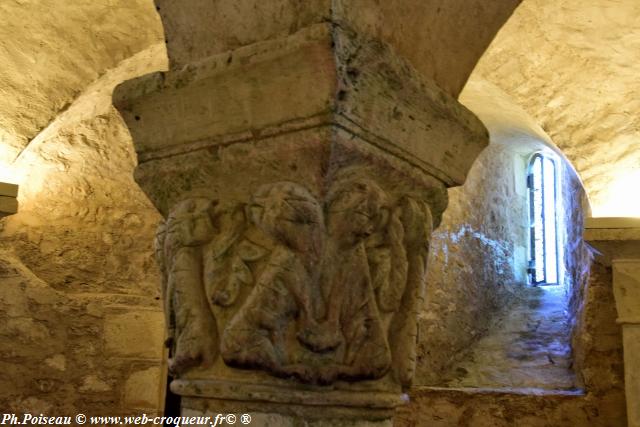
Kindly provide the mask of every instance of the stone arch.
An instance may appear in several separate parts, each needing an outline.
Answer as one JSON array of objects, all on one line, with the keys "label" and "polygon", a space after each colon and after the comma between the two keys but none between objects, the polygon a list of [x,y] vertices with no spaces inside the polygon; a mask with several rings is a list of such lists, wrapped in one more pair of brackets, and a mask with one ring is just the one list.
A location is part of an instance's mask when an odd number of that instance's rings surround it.
[{"label": "stone arch", "polygon": [[[127,129],[111,103],[112,88],[124,79],[163,67],[164,45],[156,44],[125,60],[96,80],[22,150],[16,160],[1,168],[7,178],[20,184],[18,213],[3,219],[0,229],[0,251],[3,261],[0,317],[3,323],[12,326],[2,331],[0,338],[3,348],[9,348],[16,332],[22,329],[17,358],[3,360],[9,382],[3,382],[0,404],[18,414],[32,412],[71,412],[74,407],[102,411],[106,402],[111,402],[110,412],[131,411],[138,406],[155,410],[161,406],[163,320],[158,304],[157,272],[151,261],[151,240],[159,217],[132,179],[135,155]],[[44,384],[36,393],[33,383]],[[142,386],[149,393],[139,393]]]},{"label": "stone arch", "polygon": [[[144,162],[176,155],[176,142],[196,143],[188,159],[195,164],[204,157],[218,167],[220,159],[233,161],[253,155],[240,144],[252,140],[264,142],[274,153],[279,143],[290,150],[277,173],[303,180],[320,198],[326,186],[322,178],[303,177],[307,168],[322,177],[325,170],[361,162],[376,168],[391,194],[400,187],[401,195],[393,193],[395,216],[389,215],[397,237],[401,226],[412,250],[407,275],[421,278],[420,263],[426,255],[423,239],[430,239],[431,227],[419,228],[420,218],[427,224],[440,217],[445,204],[444,187],[462,184],[473,161],[487,140],[482,125],[455,101],[482,52],[519,2],[445,1],[418,2],[407,0],[383,3],[357,0],[351,2],[243,1],[205,1],[175,2],[159,0],[156,7],[164,20],[166,41],[172,62],[169,74],[154,75],[123,86],[115,98],[130,126]],[[294,130],[315,128],[317,122],[306,122],[298,128],[300,116],[286,117],[292,127],[271,126],[280,107],[294,101],[288,97],[273,97],[261,112],[251,106],[260,91],[246,85],[247,99],[232,97],[222,90],[198,106],[209,107],[213,98],[222,100],[215,113],[231,111],[229,127],[216,134],[191,132],[203,122],[189,122],[198,115],[184,109],[188,103],[162,105],[179,119],[168,125],[148,120],[154,111],[141,109],[127,98],[129,90],[149,102],[160,89],[175,93],[207,77],[218,78],[226,66],[235,67],[236,74],[254,68],[252,78],[259,81],[265,71],[252,58],[278,63],[283,57],[269,53],[269,42],[290,54],[310,40],[316,41],[313,59],[307,71],[313,77],[294,89],[305,95],[296,99],[296,114],[307,113],[308,105],[327,107],[329,113],[347,112],[367,129],[356,137],[348,122],[332,118],[330,130],[294,134]],[[62,85],[61,97],[49,91],[56,105],[35,108],[38,122],[20,137],[24,143],[60,112],[87,83],[158,35],[144,32],[142,41],[133,38],[111,57],[101,55],[76,86]],[[166,165],[157,186],[149,191],[160,210],[166,214],[175,200],[162,193],[163,188],[187,192],[196,188],[211,196],[209,183],[215,176],[205,169],[191,168],[185,176],[173,181],[179,163]],[[406,317],[385,318],[385,325],[391,324],[396,338],[418,334],[410,317],[415,316],[420,287],[409,288],[410,292],[401,295]],[[400,339],[397,353],[410,356],[392,370],[406,387],[415,369],[415,349]],[[376,269],[383,272],[390,266],[388,254],[398,242],[386,242],[383,230],[367,244],[377,249]],[[388,417],[388,408],[400,402],[398,395],[378,394],[365,403],[377,409],[369,411],[379,418]],[[136,392],[149,372],[136,371],[126,394],[141,405]],[[144,16],[145,24],[154,21],[149,2],[135,2],[135,12],[128,16]],[[106,392],[103,380],[87,377],[78,385],[90,392]],[[14,217],[3,222],[3,232],[10,234],[28,221],[34,217]],[[232,168],[227,188],[241,188],[254,178],[248,178]],[[87,11],[80,6],[77,20],[111,22],[95,18],[100,10]],[[109,326],[122,329],[132,318],[111,316]],[[160,153],[141,153],[164,138],[169,142]],[[138,26],[149,29],[137,19],[127,20],[127,34],[135,33]],[[139,183],[152,182],[153,169],[136,173]],[[368,98],[357,98],[371,84],[381,91]],[[319,141],[330,141],[330,149],[313,151],[310,146]],[[387,97],[403,108],[390,108],[377,102]],[[300,56],[295,56],[281,71],[300,66]],[[109,125],[122,125],[114,111],[108,112]],[[32,142],[37,145],[57,131],[55,127]],[[262,171],[270,168],[268,153],[261,153]],[[367,47],[365,60],[354,60],[362,44]],[[202,393],[201,389],[180,385],[185,394]],[[241,193],[228,203],[241,205],[247,201]],[[151,71],[153,67],[139,67],[126,76]],[[434,142],[426,149],[410,142],[414,140]],[[225,147],[202,149],[213,139]],[[231,75],[225,86],[241,86]],[[100,106],[104,106],[106,88],[101,86]],[[49,361],[57,367],[65,366],[59,357]],[[101,315],[92,305],[87,310],[89,316]],[[92,97],[83,107],[95,107],[97,101]],[[376,282],[390,286],[381,273]],[[324,25],[329,37],[317,37]],[[370,151],[356,152],[357,145],[369,147]],[[44,251],[51,249],[51,243],[43,240]],[[388,130],[379,123],[395,123]],[[254,255],[244,253],[249,265]],[[216,387],[206,389],[204,393],[216,393]],[[193,97],[203,88],[195,85]],[[115,134],[119,140],[125,137],[123,132]],[[334,402],[345,403],[340,395]],[[54,150],[45,154],[56,157]],[[428,126],[414,126],[416,121]],[[330,42],[339,44],[328,49]]]},{"label": "stone arch", "polygon": [[626,196],[636,178],[640,161],[638,146],[638,118],[627,113],[637,107],[637,49],[640,30],[636,22],[640,7],[635,1],[607,2],[563,0],[552,4],[533,0],[525,0],[503,27],[478,63],[471,77],[477,76],[491,81],[507,93],[541,125],[574,165],[585,185],[592,204],[594,216],[638,216],[638,209]]},{"label": "stone arch", "polygon": [[[586,280],[591,258],[582,238],[583,219],[589,212],[588,201],[582,184],[574,169],[551,140],[532,118],[497,87],[485,81],[474,79],[467,86],[459,99],[483,120],[489,131],[491,142],[474,165],[464,185],[450,190],[450,203],[444,218],[442,230],[437,231],[429,281],[464,284],[472,281],[474,286],[459,286],[462,292],[444,299],[437,286],[428,287],[428,312],[437,313],[449,305],[460,305],[459,309],[448,313],[441,318],[455,317],[473,324],[477,334],[485,326],[489,332],[476,345],[480,346],[471,357],[484,369],[490,370],[492,353],[482,346],[484,342],[491,342],[494,350],[499,336],[503,334],[503,350],[508,356],[497,369],[506,376],[501,380],[499,375],[492,382],[489,370],[478,375],[473,366],[463,363],[463,369],[469,371],[467,376],[448,373],[449,386],[498,387],[554,389],[571,389],[577,386],[571,366],[571,337],[575,321],[581,314],[576,306],[571,306],[571,298],[580,294]],[[529,159],[537,153],[545,153],[558,159],[560,206],[558,243],[568,250],[559,263],[566,287],[548,288],[550,295],[531,289],[527,274],[527,255],[529,245],[527,171]],[[533,330],[519,331],[533,341],[558,344],[558,354],[543,345],[532,346],[530,356],[523,348],[530,345],[507,340],[518,334],[517,322],[526,318],[530,324],[547,323],[547,336],[537,335]],[[448,349],[453,353],[465,354],[468,345],[478,339],[471,330],[457,332],[458,347]],[[458,258],[468,260],[457,273],[447,267],[455,264]],[[472,261],[473,253],[483,253],[487,263]],[[534,370],[528,371],[526,366],[536,357],[542,357]],[[433,343],[424,345],[435,349],[442,331],[432,335]],[[502,330],[493,323],[504,316],[506,329]],[[437,321],[424,323],[426,328],[437,331]],[[547,362],[545,351],[549,351],[555,363]],[[527,304],[550,312],[544,313],[537,308],[521,309]],[[509,357],[514,363],[514,372],[509,371]],[[508,310],[521,310],[511,318]],[[426,369],[430,369],[430,359],[426,357]],[[544,364],[551,374],[545,378]],[[427,375],[430,382],[435,377]]]}]

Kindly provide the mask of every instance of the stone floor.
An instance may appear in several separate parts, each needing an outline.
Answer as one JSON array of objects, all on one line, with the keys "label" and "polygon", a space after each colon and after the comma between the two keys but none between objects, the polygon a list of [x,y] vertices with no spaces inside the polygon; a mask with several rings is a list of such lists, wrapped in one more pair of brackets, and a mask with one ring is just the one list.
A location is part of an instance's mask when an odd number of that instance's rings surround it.
[{"label": "stone floor", "polygon": [[467,358],[457,365],[447,381],[447,386],[457,388],[528,388],[552,390],[570,390],[575,388],[575,378],[571,368],[570,331],[570,320],[566,308],[565,290],[560,286],[544,286],[540,287],[523,287],[517,301],[476,345]]}]

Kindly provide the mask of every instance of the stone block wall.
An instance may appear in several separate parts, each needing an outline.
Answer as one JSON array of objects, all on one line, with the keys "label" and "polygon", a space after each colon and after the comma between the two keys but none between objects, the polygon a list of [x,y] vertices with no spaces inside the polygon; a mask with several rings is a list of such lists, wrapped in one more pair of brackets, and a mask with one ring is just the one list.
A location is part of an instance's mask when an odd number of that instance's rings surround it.
[{"label": "stone block wall", "polygon": [[130,76],[160,68],[164,59],[161,46],[155,46],[127,60],[96,82],[26,148],[14,165],[21,184],[19,192],[19,213],[0,221],[0,407],[11,412],[56,415],[71,415],[80,412],[90,415],[152,414],[161,411],[166,381],[163,343],[165,334],[158,274],[151,245],[160,216],[132,179],[136,161],[130,136],[119,115],[111,105],[110,95],[114,85]]}]

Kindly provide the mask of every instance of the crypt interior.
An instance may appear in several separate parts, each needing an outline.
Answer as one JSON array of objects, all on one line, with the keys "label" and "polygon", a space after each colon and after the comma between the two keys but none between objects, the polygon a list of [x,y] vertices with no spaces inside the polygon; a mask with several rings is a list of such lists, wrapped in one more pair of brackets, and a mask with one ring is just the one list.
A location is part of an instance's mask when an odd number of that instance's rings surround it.
[{"label": "crypt interior", "polygon": [[254,426],[640,427],[640,2],[636,0],[151,0],[0,0],[0,407],[4,413],[59,415],[181,415],[250,414]]}]

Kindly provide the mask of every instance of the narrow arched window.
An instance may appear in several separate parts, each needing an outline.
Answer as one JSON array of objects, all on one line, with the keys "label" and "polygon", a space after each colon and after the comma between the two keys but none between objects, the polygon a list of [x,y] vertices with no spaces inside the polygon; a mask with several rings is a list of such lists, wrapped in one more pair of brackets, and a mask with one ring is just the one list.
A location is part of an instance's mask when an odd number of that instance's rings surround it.
[{"label": "narrow arched window", "polygon": [[528,271],[530,282],[535,285],[555,285],[559,283],[558,229],[557,222],[558,215],[557,172],[556,161],[551,157],[538,152],[530,160],[528,170],[527,183],[529,194],[529,215],[530,241]]}]

